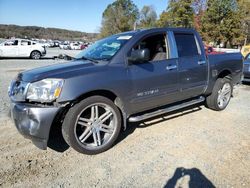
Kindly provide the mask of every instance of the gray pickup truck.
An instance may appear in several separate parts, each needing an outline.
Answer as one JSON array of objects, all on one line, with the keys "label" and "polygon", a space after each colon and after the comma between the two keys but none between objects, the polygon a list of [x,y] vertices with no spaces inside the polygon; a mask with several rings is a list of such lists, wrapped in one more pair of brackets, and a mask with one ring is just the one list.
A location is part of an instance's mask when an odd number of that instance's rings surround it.
[{"label": "gray pickup truck", "polygon": [[50,132],[54,126],[60,126],[64,140],[77,151],[86,154],[97,154],[110,148],[115,142],[122,128],[126,129],[127,122],[139,122],[172,111],[199,103],[204,104],[209,108],[218,111],[225,109],[229,102],[232,94],[233,86],[241,81],[243,67],[242,55],[238,53],[211,55],[207,56],[200,36],[195,30],[176,28],[155,28],[157,29],[139,30],[117,34],[98,41],[80,53],[73,61],[34,69],[19,73],[10,86],[9,91],[11,102],[11,115],[17,128],[21,134],[32,140],[35,145],[41,149],[46,149],[49,138]]}]

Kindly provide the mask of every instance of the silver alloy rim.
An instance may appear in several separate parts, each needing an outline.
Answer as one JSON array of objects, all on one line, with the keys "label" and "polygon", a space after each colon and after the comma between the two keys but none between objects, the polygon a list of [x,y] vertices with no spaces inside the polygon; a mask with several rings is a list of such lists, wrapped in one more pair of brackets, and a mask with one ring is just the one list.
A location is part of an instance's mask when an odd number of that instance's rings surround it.
[{"label": "silver alloy rim", "polygon": [[230,99],[231,95],[231,87],[229,83],[225,83],[222,88],[218,91],[218,95],[217,102],[218,105],[221,109],[225,107],[228,103]]},{"label": "silver alloy rim", "polygon": [[40,56],[39,52],[32,52],[32,58],[35,59],[39,59],[40,57]]},{"label": "silver alloy rim", "polygon": [[85,108],[80,112],[78,116],[75,124],[75,128],[74,132],[77,139],[80,144],[81,145],[86,148],[91,149],[95,149],[103,147],[111,140],[114,135],[115,131],[117,127],[117,121],[118,123],[117,117],[114,111],[109,105],[102,103],[96,103],[91,105],[90,105]]}]

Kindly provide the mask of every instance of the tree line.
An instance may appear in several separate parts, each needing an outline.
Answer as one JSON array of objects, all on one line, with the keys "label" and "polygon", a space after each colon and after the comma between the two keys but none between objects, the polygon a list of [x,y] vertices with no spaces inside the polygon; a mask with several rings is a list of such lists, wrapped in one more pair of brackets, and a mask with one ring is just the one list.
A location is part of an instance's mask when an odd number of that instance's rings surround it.
[{"label": "tree line", "polygon": [[97,35],[98,34],[92,33],[88,33],[77,31],[73,31],[64,29],[52,28],[48,28],[33,26],[28,26],[8,25],[0,24],[0,38],[8,38],[12,37],[21,38],[27,37],[28,38],[51,39],[56,40],[68,40],[73,41],[84,40],[91,41],[96,39]]},{"label": "tree line", "polygon": [[132,0],[116,0],[116,1],[108,5],[102,16],[102,25],[100,31],[100,37],[104,37],[110,35],[134,29],[160,27],[174,27],[195,28],[201,35],[204,41],[213,43],[213,45],[220,45],[232,47],[234,45],[242,45],[250,40],[250,2],[246,0],[169,0],[165,10],[157,18],[157,14],[153,5],[145,5],[140,11]]}]

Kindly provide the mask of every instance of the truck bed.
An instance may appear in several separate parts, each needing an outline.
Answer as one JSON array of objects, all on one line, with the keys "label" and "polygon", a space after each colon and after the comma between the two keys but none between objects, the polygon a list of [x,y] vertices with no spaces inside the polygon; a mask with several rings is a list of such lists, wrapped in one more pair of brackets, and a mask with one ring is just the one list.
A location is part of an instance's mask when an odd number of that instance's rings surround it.
[{"label": "truck bed", "polygon": [[208,87],[206,93],[210,93],[211,92],[219,72],[230,72],[231,74],[232,81],[234,85],[238,84],[241,80],[243,64],[243,57],[241,53],[234,53],[236,52],[232,53],[214,54],[212,54],[207,56],[208,58],[207,57],[210,66],[209,75],[209,82]]}]

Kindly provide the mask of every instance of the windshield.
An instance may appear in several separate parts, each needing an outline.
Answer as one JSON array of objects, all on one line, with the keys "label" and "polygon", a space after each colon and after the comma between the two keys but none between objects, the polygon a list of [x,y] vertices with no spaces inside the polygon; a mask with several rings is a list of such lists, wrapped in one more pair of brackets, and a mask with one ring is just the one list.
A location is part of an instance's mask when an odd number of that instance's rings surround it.
[{"label": "windshield", "polygon": [[108,61],[112,59],[112,58],[118,51],[132,36],[130,35],[115,35],[117,36],[113,36],[97,41],[87,48],[77,55],[76,58],[88,58],[94,60],[106,60]]}]

